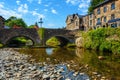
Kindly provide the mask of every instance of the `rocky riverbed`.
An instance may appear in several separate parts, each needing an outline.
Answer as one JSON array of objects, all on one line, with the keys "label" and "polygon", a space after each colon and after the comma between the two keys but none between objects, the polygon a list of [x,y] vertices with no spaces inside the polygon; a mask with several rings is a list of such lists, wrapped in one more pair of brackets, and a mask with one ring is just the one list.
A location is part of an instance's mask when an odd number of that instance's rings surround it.
[{"label": "rocky riverbed", "polygon": [[70,72],[67,68],[66,64],[61,64],[49,65],[45,63],[43,64],[45,65],[41,65],[41,63],[29,63],[27,58],[31,56],[23,54],[19,54],[19,52],[12,50],[14,49],[8,48],[3,48],[5,49],[0,49],[0,80],[89,80],[90,78],[85,73],[81,73],[77,71],[71,70]]}]

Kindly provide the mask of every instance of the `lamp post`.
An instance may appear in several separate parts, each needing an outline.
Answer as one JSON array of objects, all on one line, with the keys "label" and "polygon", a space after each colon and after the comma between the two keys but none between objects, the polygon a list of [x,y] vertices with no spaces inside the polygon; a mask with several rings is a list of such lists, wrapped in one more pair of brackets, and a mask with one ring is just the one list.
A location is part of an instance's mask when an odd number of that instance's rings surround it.
[{"label": "lamp post", "polygon": [[42,24],[43,24],[42,18],[39,19],[41,20],[37,23],[40,23],[40,27],[42,28]]}]

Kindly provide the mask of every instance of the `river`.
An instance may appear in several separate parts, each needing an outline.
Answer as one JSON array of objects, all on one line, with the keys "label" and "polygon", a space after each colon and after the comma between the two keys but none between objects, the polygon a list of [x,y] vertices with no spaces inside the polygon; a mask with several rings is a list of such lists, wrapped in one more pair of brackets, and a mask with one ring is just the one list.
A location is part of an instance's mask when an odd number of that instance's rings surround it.
[{"label": "river", "polygon": [[[31,55],[31,58],[27,60],[30,61],[31,61],[32,58],[35,62],[40,62],[44,63],[41,65],[46,64],[66,64],[67,70],[80,72],[82,73],[84,72],[86,74],[92,79],[100,80],[100,79],[104,80],[108,79],[109,80],[120,80],[120,55],[118,54],[114,54],[105,52],[103,53],[104,52],[99,52],[91,50],[86,50],[79,48],[71,48],[73,49],[69,48],[25,48],[23,49],[19,49],[18,51],[23,54]],[[104,58],[99,58],[101,56]]]}]

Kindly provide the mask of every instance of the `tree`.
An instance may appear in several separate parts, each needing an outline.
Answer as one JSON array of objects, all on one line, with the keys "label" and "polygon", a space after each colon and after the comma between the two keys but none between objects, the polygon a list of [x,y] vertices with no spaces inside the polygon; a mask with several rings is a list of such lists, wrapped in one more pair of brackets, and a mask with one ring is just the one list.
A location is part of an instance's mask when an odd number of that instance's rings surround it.
[{"label": "tree", "polygon": [[19,27],[27,28],[27,25],[26,24],[22,18],[17,18],[13,16],[12,16],[5,21],[5,25],[11,27],[9,28],[13,28],[14,24],[15,25]]},{"label": "tree", "polygon": [[99,4],[105,0],[91,0],[90,3],[90,5],[88,9],[88,13],[94,12],[93,11],[95,6]]}]

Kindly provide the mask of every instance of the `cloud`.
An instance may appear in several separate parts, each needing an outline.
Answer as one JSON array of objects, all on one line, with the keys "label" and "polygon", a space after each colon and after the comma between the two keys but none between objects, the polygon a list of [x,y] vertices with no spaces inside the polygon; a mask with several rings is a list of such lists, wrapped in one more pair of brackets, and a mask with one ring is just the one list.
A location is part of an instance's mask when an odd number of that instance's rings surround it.
[{"label": "cloud", "polygon": [[83,0],[66,0],[66,3],[69,4],[75,5],[82,4],[82,3],[89,4],[91,0],[85,0],[87,1]]},{"label": "cloud", "polygon": [[55,9],[51,9],[51,11],[53,14],[57,14],[57,11]]},{"label": "cloud", "polygon": [[42,0],[38,0],[38,4],[41,4]]},{"label": "cloud", "polygon": [[9,9],[6,9],[3,4],[0,3],[0,15],[4,17],[5,18],[9,18],[11,16],[15,16],[19,18],[23,17],[22,16],[22,15],[13,10]]},{"label": "cloud", "polygon": [[20,5],[20,1],[18,0],[16,1],[17,5]]},{"label": "cloud", "polygon": [[79,9],[84,8],[88,8],[89,6],[89,5],[85,3],[81,3],[80,5],[79,3]]},{"label": "cloud", "polygon": [[34,1],[38,3],[39,4],[41,4],[42,0],[26,0],[30,3],[32,3]]},{"label": "cloud", "polygon": [[45,12],[49,11],[47,10],[49,9],[44,9]]},{"label": "cloud", "polygon": [[47,7],[50,5],[47,4],[43,6]]},{"label": "cloud", "polygon": [[35,0],[26,0],[31,3]]},{"label": "cloud", "polygon": [[40,18],[44,18],[46,17],[42,14],[40,14],[35,11],[33,11],[32,14],[33,16],[37,16],[40,20]]},{"label": "cloud", "polygon": [[29,12],[28,11],[28,5],[26,4],[21,4],[18,9],[18,12],[25,13]]},{"label": "cloud", "polygon": [[3,8],[4,7],[1,3],[0,6],[0,8]]},{"label": "cloud", "polygon": [[69,4],[76,6],[78,6],[78,10],[80,10],[84,13],[88,12],[87,11],[91,0],[85,0],[87,1],[83,0],[66,0],[66,3]]},{"label": "cloud", "polygon": [[55,27],[55,24],[53,23],[49,23],[48,22],[47,27],[53,27],[51,28]]},{"label": "cloud", "polygon": [[70,4],[69,3],[73,5],[75,5],[79,3],[81,1],[79,0],[66,0],[66,3]]}]

